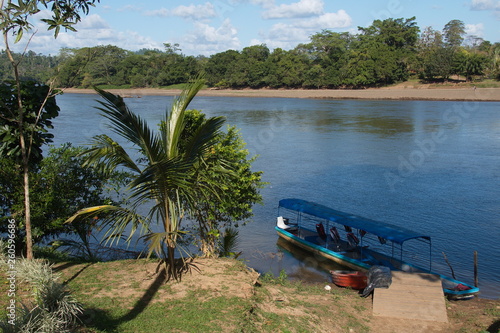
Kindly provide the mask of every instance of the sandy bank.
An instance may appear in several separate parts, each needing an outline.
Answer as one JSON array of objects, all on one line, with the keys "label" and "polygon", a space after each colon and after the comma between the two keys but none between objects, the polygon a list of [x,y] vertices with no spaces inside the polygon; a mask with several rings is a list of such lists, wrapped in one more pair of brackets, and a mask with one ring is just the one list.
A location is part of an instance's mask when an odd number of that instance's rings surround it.
[{"label": "sandy bank", "polygon": [[[330,90],[326,89],[314,90],[306,90],[302,89],[290,90],[280,89],[276,90],[272,89],[263,89],[253,90],[249,89],[237,90],[225,90],[205,89],[199,92],[198,96],[248,97],[300,98],[331,99],[361,99],[384,100],[432,100],[455,101],[500,101],[500,88],[402,88],[376,88],[374,89],[350,90]],[[110,89],[109,91],[122,96],[134,98],[150,95],[163,96],[175,96],[180,94],[181,90],[172,90],[149,88],[140,88],[136,89]],[[66,93],[83,93],[92,94],[96,92],[91,89],[82,89],[68,88],[62,90]]]}]

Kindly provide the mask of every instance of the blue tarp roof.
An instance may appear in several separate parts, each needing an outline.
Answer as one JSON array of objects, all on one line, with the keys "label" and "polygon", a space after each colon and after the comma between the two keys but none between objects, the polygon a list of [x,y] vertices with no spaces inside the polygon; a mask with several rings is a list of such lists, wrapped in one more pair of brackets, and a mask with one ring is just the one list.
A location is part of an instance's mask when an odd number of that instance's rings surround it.
[{"label": "blue tarp roof", "polygon": [[430,241],[430,236],[424,235],[398,226],[361,217],[332,209],[328,207],[315,203],[299,199],[283,199],[279,201],[279,206],[291,210],[307,214],[357,229],[366,231],[367,232],[399,244],[401,244],[409,239],[422,238]]}]

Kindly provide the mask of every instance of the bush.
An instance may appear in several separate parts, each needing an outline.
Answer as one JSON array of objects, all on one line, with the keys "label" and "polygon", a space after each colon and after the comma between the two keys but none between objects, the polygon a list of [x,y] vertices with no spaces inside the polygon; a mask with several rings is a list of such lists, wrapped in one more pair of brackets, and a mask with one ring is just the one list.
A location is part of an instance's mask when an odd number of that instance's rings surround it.
[{"label": "bush", "polygon": [[32,287],[34,299],[34,303],[31,309],[25,304],[21,304],[21,308],[17,312],[15,325],[10,324],[7,318],[0,322],[0,327],[5,333],[16,332],[42,332],[49,333],[70,332],[75,326],[78,320],[78,316],[83,313],[83,306],[75,300],[64,284],[58,282],[59,276],[53,274],[52,268],[48,263],[40,261],[22,259],[18,259],[16,263],[17,276],[19,280],[25,281]]}]

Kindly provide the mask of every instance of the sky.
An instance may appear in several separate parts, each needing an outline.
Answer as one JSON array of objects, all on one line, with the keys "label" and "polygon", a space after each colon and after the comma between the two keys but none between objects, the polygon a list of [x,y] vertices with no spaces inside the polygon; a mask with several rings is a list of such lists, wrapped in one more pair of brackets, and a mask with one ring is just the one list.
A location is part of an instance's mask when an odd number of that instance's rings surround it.
[{"label": "sky", "polygon": [[[101,45],[114,45],[130,51],[136,51],[144,48],[164,50],[164,43],[179,44],[180,54],[197,56],[201,55],[208,56],[231,49],[239,50],[252,45],[266,44],[271,50],[278,48],[289,50],[301,43],[308,43],[312,35],[326,29],[336,32],[358,33],[358,26],[368,27],[377,19],[416,17],[417,24],[420,28],[431,27],[435,30],[442,30],[448,22],[455,19],[460,20],[465,24],[467,34],[482,38],[493,43],[500,42],[500,0],[352,0],[348,1],[326,0],[146,0],[139,1],[124,0],[102,0],[76,26],[77,32],[61,32],[58,38],[54,40],[52,32],[48,32],[39,20],[48,12],[41,12],[33,23],[37,31],[27,48],[37,53],[56,55],[63,48],[77,48]],[[27,37],[12,48],[18,52],[26,48]],[[2,42],[0,48],[6,48]]]}]

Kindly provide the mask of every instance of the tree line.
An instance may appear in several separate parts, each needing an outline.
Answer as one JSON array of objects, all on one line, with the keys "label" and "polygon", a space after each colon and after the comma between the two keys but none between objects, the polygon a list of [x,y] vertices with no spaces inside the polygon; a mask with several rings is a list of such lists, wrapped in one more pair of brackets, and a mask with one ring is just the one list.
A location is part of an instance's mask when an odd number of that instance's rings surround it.
[{"label": "tree line", "polygon": [[[57,77],[57,86],[62,87],[75,87],[88,88],[93,86],[122,87],[161,87],[184,83],[199,73],[204,73],[210,87],[239,89],[244,88],[360,88],[386,85],[407,80],[412,77],[427,81],[445,81],[458,76],[468,81],[486,78],[500,80],[500,43],[493,43],[473,36],[466,36],[464,22],[457,20],[449,21],[441,31],[428,27],[421,31],[413,17],[408,19],[400,18],[396,19],[376,20],[367,28],[360,27],[358,34],[325,30],[310,36],[310,43],[300,44],[290,51],[277,48],[271,51],[265,44],[246,47],[240,51],[228,50],[208,57],[183,55],[178,44],[164,44],[165,50],[154,50],[144,49],[136,52],[128,51],[112,45],[61,50],[57,56],[45,56],[29,52],[24,55],[25,61],[20,73],[23,78],[44,82],[50,77]],[[8,65],[4,52],[0,57],[3,80],[8,78],[10,72],[4,69]]]}]

